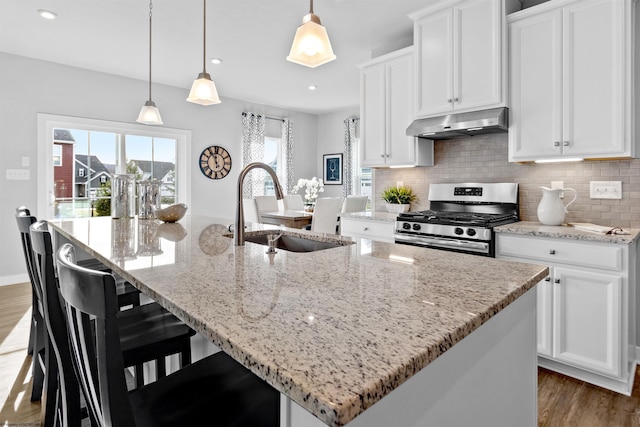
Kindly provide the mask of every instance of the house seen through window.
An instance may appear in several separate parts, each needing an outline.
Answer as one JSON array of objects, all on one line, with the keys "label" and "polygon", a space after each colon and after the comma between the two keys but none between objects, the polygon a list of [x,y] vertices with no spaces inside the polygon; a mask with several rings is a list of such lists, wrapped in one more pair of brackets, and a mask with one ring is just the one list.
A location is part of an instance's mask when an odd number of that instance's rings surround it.
[{"label": "house seen through window", "polygon": [[133,174],[137,182],[154,179],[160,180],[161,205],[166,206],[176,202],[176,139],[87,130],[71,129],[54,129],[53,146],[55,217],[82,217],[110,215],[111,179],[115,173]]}]

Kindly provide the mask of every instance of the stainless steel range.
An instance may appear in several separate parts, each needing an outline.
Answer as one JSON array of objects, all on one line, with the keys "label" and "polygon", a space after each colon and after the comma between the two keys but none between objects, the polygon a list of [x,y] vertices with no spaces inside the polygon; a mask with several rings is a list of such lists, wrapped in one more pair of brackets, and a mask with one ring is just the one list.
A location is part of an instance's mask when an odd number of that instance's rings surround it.
[{"label": "stainless steel range", "polygon": [[493,257],[495,253],[495,248],[493,227],[518,221],[518,183],[461,183],[455,184],[441,183],[430,185],[428,199],[430,203],[429,210],[399,214],[396,221],[395,242],[399,243],[475,254]]}]

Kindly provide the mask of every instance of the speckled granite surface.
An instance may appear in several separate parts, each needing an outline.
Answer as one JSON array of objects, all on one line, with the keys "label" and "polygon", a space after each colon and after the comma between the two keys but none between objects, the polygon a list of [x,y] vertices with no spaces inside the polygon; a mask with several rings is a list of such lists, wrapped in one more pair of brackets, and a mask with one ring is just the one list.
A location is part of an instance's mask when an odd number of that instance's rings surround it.
[{"label": "speckled granite surface", "polygon": [[640,230],[634,229],[628,229],[630,234],[624,235],[610,235],[580,230],[570,226],[565,225],[561,226],[549,226],[536,222],[526,222],[522,221],[493,228],[496,233],[507,233],[534,236],[566,239],[588,241],[608,243],[629,244],[635,242],[638,238],[640,234]]},{"label": "speckled granite surface", "polygon": [[[346,245],[310,253],[293,253],[280,250],[274,255],[266,255],[264,246],[251,243],[236,248],[226,236],[228,221],[189,215],[169,229],[152,222],[104,218],[78,219],[51,223],[60,233],[115,270],[273,386],[330,426],[340,426],[346,424],[468,335],[545,277],[546,267],[416,247],[357,240],[350,245],[350,238],[336,238]],[[323,240],[335,240],[336,236],[325,236]],[[314,233],[295,230],[300,235]]]},{"label": "speckled granite surface", "polygon": [[360,219],[376,221],[383,222],[395,222],[398,215],[399,214],[387,212],[377,212],[367,211],[365,212],[361,212],[341,213],[340,216],[346,218]]}]

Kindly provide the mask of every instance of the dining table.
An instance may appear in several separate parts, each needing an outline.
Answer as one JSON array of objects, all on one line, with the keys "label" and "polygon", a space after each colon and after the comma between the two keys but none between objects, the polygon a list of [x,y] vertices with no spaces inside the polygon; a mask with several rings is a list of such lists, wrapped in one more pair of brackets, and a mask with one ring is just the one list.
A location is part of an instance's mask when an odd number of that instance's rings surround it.
[{"label": "dining table", "polygon": [[312,223],[313,213],[310,212],[295,210],[282,210],[280,211],[266,212],[260,213],[261,222],[265,224],[282,225],[291,228],[303,228]]}]

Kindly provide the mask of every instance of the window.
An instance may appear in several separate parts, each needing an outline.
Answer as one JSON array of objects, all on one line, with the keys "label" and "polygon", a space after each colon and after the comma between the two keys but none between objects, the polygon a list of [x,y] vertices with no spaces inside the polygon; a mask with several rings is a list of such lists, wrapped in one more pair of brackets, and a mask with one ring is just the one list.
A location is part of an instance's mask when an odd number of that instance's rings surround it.
[{"label": "window", "polygon": [[53,147],[53,165],[58,167],[63,165],[62,164],[62,146],[59,144],[54,144]]},{"label": "window", "polygon": [[[189,186],[190,178],[187,161],[190,151],[190,131],[130,124],[42,114],[38,114],[38,125],[39,161],[46,157],[52,158],[58,149],[66,160],[62,167],[53,167],[38,176],[38,200],[53,200],[51,206],[39,206],[38,217],[81,217],[110,214],[110,199],[111,177],[118,173],[134,173],[137,180],[157,179],[161,181],[161,204],[167,205],[179,202],[190,204]],[[65,135],[64,145],[54,143],[61,135]]]},{"label": "window", "polygon": [[[265,137],[264,144],[264,156],[262,161],[273,169],[280,178],[281,175],[278,166],[283,164],[282,154],[281,139],[272,137]],[[269,174],[264,174],[264,195],[275,195],[275,190],[273,181]]]}]

